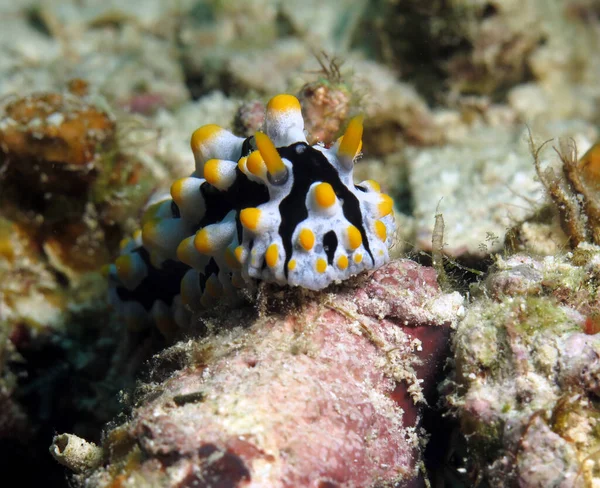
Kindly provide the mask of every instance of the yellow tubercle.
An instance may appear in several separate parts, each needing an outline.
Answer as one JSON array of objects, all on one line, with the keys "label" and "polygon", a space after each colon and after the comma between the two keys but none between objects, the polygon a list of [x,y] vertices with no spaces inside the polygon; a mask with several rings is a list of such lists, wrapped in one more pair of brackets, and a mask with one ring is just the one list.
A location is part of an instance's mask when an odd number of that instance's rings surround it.
[{"label": "yellow tubercle", "polygon": [[349,263],[348,260],[347,256],[343,255],[342,255],[338,257],[337,261],[337,265],[339,269],[343,270],[347,269]]},{"label": "yellow tubercle", "polygon": [[256,144],[265,163],[268,171],[271,175],[275,176],[282,174],[287,170],[283,161],[273,143],[267,135],[258,131],[255,135]]},{"label": "yellow tubercle", "polygon": [[121,240],[119,244],[119,249],[122,250],[131,242],[131,239],[127,237]]},{"label": "yellow tubercle", "polygon": [[180,283],[180,289],[181,303],[184,305],[191,305],[192,300],[190,296],[188,295],[187,290],[183,283],[183,279]]},{"label": "yellow tubercle", "polygon": [[234,254],[237,260],[240,265],[243,264],[244,260],[244,247],[241,245],[240,245],[236,247],[234,251]]},{"label": "yellow tubercle", "polygon": [[205,163],[204,168],[204,177],[208,183],[214,186],[218,186],[221,178],[220,160],[216,159],[210,159]]},{"label": "yellow tubercle", "polygon": [[248,172],[247,167],[247,163],[248,157],[243,157],[238,160],[238,168],[245,174]]},{"label": "yellow tubercle", "polygon": [[170,316],[166,315],[161,315],[154,318],[155,324],[160,333],[168,340],[172,339],[177,330],[177,326],[174,320]]},{"label": "yellow tubercle", "polygon": [[160,253],[156,252],[157,251],[154,251],[150,252],[150,264],[156,268],[160,268],[161,267],[163,262],[163,258]]},{"label": "yellow tubercle", "polygon": [[103,278],[107,279],[110,275],[111,270],[111,266],[110,264],[106,264],[102,266],[100,272]]},{"label": "yellow tubercle", "polygon": [[358,264],[362,262],[363,258],[363,257],[362,253],[355,253],[353,257],[354,262]]},{"label": "yellow tubercle", "polygon": [[133,272],[133,264],[131,255],[127,254],[118,257],[115,262],[118,278],[125,281],[130,278]]},{"label": "yellow tubercle", "polygon": [[319,183],[314,190],[315,200],[318,205],[323,208],[329,208],[334,204],[336,200],[336,196],[334,191],[332,187],[329,183]]},{"label": "yellow tubercle", "polygon": [[180,178],[174,182],[171,186],[170,190],[171,196],[177,205],[181,205],[183,198],[183,191],[185,182],[188,178]]},{"label": "yellow tubercle", "polygon": [[304,250],[309,251],[313,248],[315,241],[315,235],[310,229],[304,228],[299,232],[298,239],[300,245]]},{"label": "yellow tubercle", "polygon": [[145,247],[149,248],[153,247],[154,243],[158,240],[158,226],[160,219],[154,219],[145,223],[142,229],[142,240]]},{"label": "yellow tubercle", "polygon": [[280,94],[270,99],[267,105],[267,112],[284,112],[292,110],[301,111],[301,106],[299,100],[295,96],[287,94]]},{"label": "yellow tubercle", "polygon": [[278,247],[276,243],[272,243],[268,248],[265,254],[265,258],[267,265],[271,268],[275,267],[276,266],[278,261],[279,253]]},{"label": "yellow tubercle", "polygon": [[260,209],[251,207],[240,210],[240,220],[243,226],[248,230],[255,231],[258,227],[262,213]]},{"label": "yellow tubercle", "polygon": [[214,251],[211,241],[210,236],[210,232],[206,227],[196,233],[194,240],[194,246],[197,251],[202,254],[209,254]]},{"label": "yellow tubercle", "polygon": [[208,295],[213,298],[219,298],[222,294],[222,287],[215,275],[211,275],[206,282],[205,286],[205,290]]},{"label": "yellow tubercle", "polygon": [[187,305],[192,305],[193,298],[193,294],[192,294],[188,284],[185,277],[180,281],[180,292],[182,303],[182,304]]},{"label": "yellow tubercle", "polygon": [[207,291],[205,291],[202,295],[200,301],[200,305],[206,309],[210,309],[215,303],[214,299],[211,297]]},{"label": "yellow tubercle", "polygon": [[327,267],[327,262],[326,260],[322,258],[318,258],[316,262],[315,268],[318,273],[323,273],[326,271]]},{"label": "yellow tubercle", "polygon": [[288,269],[289,271],[293,271],[296,268],[297,264],[296,260],[292,259],[288,262]]},{"label": "yellow tubercle", "polygon": [[380,201],[378,207],[380,217],[384,217],[388,215],[392,212],[393,208],[393,200],[389,195],[382,193],[380,196]]},{"label": "yellow tubercle", "polygon": [[261,155],[260,151],[256,150],[249,155],[246,163],[246,167],[249,172],[256,176],[260,177],[264,176],[267,168],[263,159]]},{"label": "yellow tubercle", "polygon": [[380,184],[376,181],[371,179],[367,180],[365,180],[364,183],[368,185],[372,190],[379,193],[381,192],[381,188]]},{"label": "yellow tubercle", "polygon": [[[190,236],[190,237],[183,239],[178,246],[176,250],[176,255],[178,260],[186,264],[190,265],[194,258],[190,254],[191,249],[193,249],[193,243],[196,236]],[[189,245],[192,244],[192,246]]]},{"label": "yellow tubercle", "polygon": [[349,247],[353,250],[358,248],[362,243],[362,236],[358,228],[353,225],[349,225],[347,229],[347,234]]},{"label": "yellow tubercle", "polygon": [[155,220],[157,215],[161,209],[165,201],[164,200],[155,203],[147,207],[142,218],[141,225],[142,223],[142,229],[145,224],[150,221]]},{"label": "yellow tubercle", "polygon": [[214,137],[220,132],[224,130],[219,126],[215,124],[209,124],[201,127],[195,130],[192,135],[190,143],[192,150],[196,150],[199,146],[205,143]]},{"label": "yellow tubercle", "polygon": [[387,229],[385,225],[381,220],[377,220],[375,223],[374,228],[375,226],[375,232],[380,239],[381,241],[385,242],[387,237]]},{"label": "yellow tubercle", "polygon": [[359,115],[351,119],[341,141],[338,152],[339,155],[345,158],[353,159],[357,154],[359,152],[362,145],[363,123],[363,115]]},{"label": "yellow tubercle", "polygon": [[225,251],[225,261],[228,267],[233,270],[238,269],[242,266],[233,251],[228,247]]}]

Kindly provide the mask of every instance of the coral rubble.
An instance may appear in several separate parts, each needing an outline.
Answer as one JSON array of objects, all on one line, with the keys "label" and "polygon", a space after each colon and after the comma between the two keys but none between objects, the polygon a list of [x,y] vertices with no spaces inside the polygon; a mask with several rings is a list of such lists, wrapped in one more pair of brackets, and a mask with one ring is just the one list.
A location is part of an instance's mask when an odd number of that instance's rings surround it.
[{"label": "coral rubble", "polygon": [[497,261],[496,268],[475,291],[478,296],[470,306],[453,339],[454,371],[445,384],[448,406],[457,418],[468,449],[463,467],[473,480],[484,480],[492,486],[595,486],[599,481],[596,457],[600,444],[598,433],[598,393],[600,346],[597,324],[600,314],[597,293],[599,275],[600,249],[588,244],[582,244],[567,256],[536,259],[521,254]]}]

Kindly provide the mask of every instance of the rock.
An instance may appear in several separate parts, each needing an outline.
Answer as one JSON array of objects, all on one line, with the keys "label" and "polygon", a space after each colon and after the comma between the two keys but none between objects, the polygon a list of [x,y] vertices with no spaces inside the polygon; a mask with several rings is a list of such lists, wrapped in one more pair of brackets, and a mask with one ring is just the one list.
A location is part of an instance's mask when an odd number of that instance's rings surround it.
[{"label": "rock", "polygon": [[593,467],[600,445],[597,427],[600,415],[597,405],[600,364],[600,335],[593,323],[600,313],[595,283],[599,276],[597,264],[600,250],[597,246],[585,245],[566,255],[541,258],[517,255],[499,261],[485,281],[473,289],[476,297],[453,337],[454,371],[443,387],[447,389],[446,401],[460,424],[463,448],[468,452],[461,467],[467,474],[479,473],[480,480],[492,487],[511,486],[558,486],[562,487],[595,486],[600,480]]},{"label": "rock", "polygon": [[7,178],[18,180],[23,186],[31,188],[40,193],[56,191],[61,193],[78,194],[85,193],[97,173],[97,165],[100,161],[99,154],[112,149],[115,143],[115,124],[113,119],[106,113],[79,97],[58,93],[41,93],[10,100],[1,108],[0,129],[0,164],[7,164]]},{"label": "rock", "polygon": [[[504,124],[495,127],[480,121],[468,128],[466,134],[445,146],[427,148],[409,147],[404,151],[408,166],[410,189],[413,200],[416,223],[416,248],[430,251],[435,213],[442,213],[445,221],[444,252],[450,256],[473,260],[480,260],[503,249],[508,229],[514,225],[532,218],[537,212],[537,202],[541,202],[545,194],[543,186],[536,178],[533,156],[528,143],[529,130]],[[589,135],[595,133],[587,124],[574,120],[539,125],[531,130],[537,140],[560,136],[576,142],[583,152],[590,146]],[[511,231],[522,240],[531,240],[529,250],[533,252],[557,249],[561,239],[548,236],[548,229],[541,230],[541,236],[527,235],[518,227]],[[559,168],[554,160],[558,158],[550,146],[540,157],[544,158],[543,167],[552,166]],[[521,244],[517,243],[513,247],[520,248]]]},{"label": "rock", "polygon": [[[297,290],[276,292],[271,287],[262,312],[257,318],[250,310],[226,311],[218,318],[199,317],[197,322],[215,333],[202,338],[184,340],[153,358],[150,383],[140,384],[130,421],[107,430],[103,447],[110,455],[109,464],[85,479],[86,486],[105,486],[113,481],[129,487],[140,483],[155,486],[191,486],[198,483],[238,486],[365,486],[415,480],[426,436],[420,425],[425,390],[431,387],[445,356],[448,332],[462,312],[462,299],[458,293],[442,294],[436,284],[433,271],[406,260],[392,262],[368,278],[362,277],[327,294],[299,296]],[[85,478],[75,477],[81,485]]]}]

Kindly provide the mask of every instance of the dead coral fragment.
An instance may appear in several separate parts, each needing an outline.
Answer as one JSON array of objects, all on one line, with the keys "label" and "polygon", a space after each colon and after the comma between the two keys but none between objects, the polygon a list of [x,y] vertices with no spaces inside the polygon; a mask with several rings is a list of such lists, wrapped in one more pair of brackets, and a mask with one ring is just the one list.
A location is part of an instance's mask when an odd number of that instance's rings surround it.
[{"label": "dead coral fragment", "polygon": [[136,156],[126,154],[124,121],[116,119],[99,96],[89,96],[87,82],[73,79],[68,91],[35,93],[25,96],[11,96],[0,100],[0,317],[9,330],[22,326],[33,338],[43,331],[60,330],[69,324],[72,311],[89,305],[105,295],[106,285],[99,272],[101,265],[107,262],[121,239],[123,229],[145,200],[151,188],[155,186],[155,174]]},{"label": "dead coral fragment", "polygon": [[53,442],[50,448],[50,452],[55,459],[61,464],[67,467],[76,473],[81,473],[96,468],[101,464],[103,457],[103,449],[73,434],[62,434],[54,437]]}]

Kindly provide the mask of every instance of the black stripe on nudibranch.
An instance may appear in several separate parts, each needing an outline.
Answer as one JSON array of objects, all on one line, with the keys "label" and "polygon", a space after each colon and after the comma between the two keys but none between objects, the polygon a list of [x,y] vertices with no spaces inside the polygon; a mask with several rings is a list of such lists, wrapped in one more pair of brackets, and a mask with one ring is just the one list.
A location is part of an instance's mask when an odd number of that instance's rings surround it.
[{"label": "black stripe on nudibranch", "polygon": [[205,181],[201,184],[199,189],[205,202],[206,211],[198,226],[200,228],[221,221],[230,210],[228,199],[225,193],[214,187]]},{"label": "black stripe on nudibranch", "polygon": [[236,168],[236,178],[233,184],[227,190],[224,194],[227,199],[229,206],[229,210],[236,210],[236,230],[239,243],[243,241],[243,229],[239,215],[241,209],[248,207],[256,207],[269,201],[269,195],[267,187],[261,184],[249,180],[245,174],[238,168]]},{"label": "black stripe on nudibranch", "polygon": [[323,245],[325,252],[327,256],[328,264],[332,266],[335,253],[337,248],[338,242],[337,236],[333,230],[326,232],[323,238]]},{"label": "black stripe on nudibranch", "polygon": [[281,217],[281,223],[279,229],[285,252],[285,259],[284,272],[287,279],[288,273],[288,265],[293,250],[292,236],[297,226],[308,217],[308,212],[305,202],[310,186],[316,182],[322,181],[330,184],[341,203],[344,216],[348,221],[358,229],[361,234],[363,244],[369,256],[373,259],[363,221],[359,200],[342,182],[337,169],[330,163],[322,152],[302,142],[285,147],[278,148],[279,155],[291,162],[294,180],[291,191],[281,202],[279,206]]},{"label": "black stripe on nudibranch", "polygon": [[183,277],[190,267],[181,262],[169,260],[165,261],[159,269],[151,265],[148,251],[143,246],[131,251],[140,255],[148,270],[148,274],[134,290],[130,290],[122,286],[117,286],[116,291],[117,295],[121,301],[125,302],[130,301],[135,301],[141,304],[145,310],[149,311],[152,307],[155,301],[160,300],[171,306],[174,297],[180,293],[180,284]]},{"label": "black stripe on nudibranch", "polygon": [[171,201],[171,213],[173,218],[179,218],[181,217],[179,208],[175,202],[176,201]]}]

